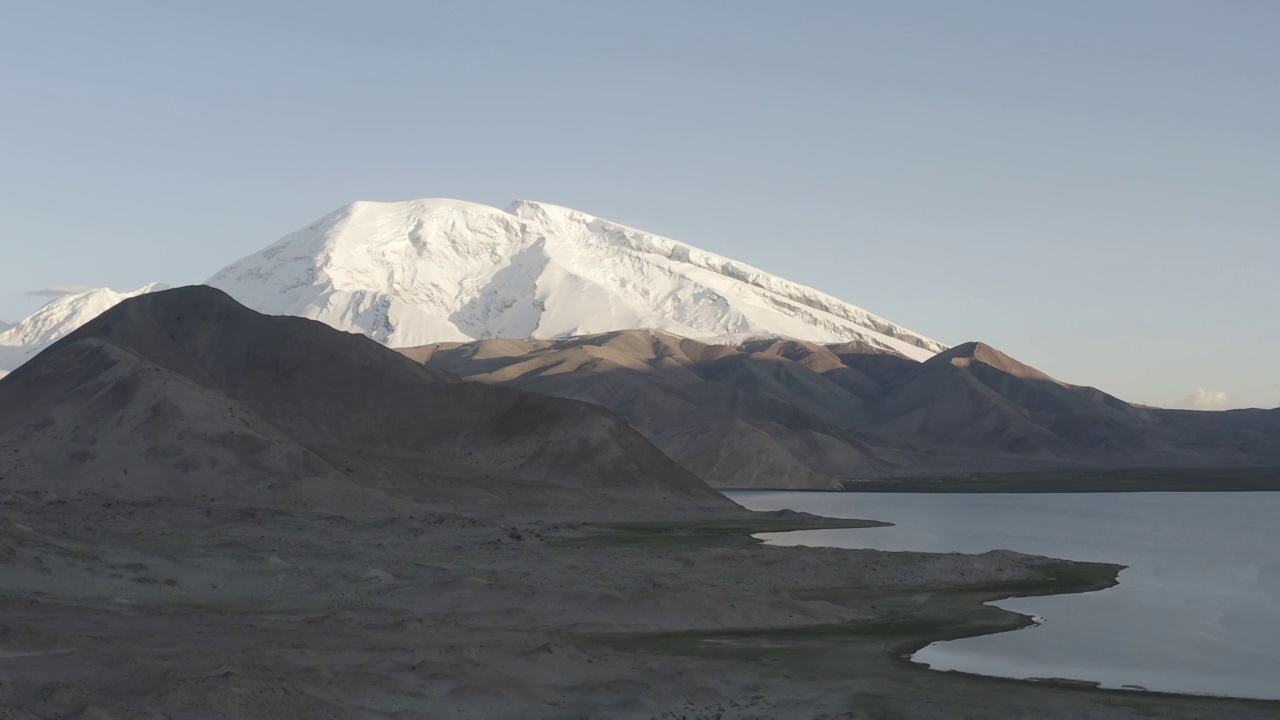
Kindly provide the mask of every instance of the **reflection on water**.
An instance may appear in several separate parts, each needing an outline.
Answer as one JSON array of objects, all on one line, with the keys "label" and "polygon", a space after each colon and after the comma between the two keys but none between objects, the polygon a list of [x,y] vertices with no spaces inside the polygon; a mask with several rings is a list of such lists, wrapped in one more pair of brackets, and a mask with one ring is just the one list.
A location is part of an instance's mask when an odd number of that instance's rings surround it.
[{"label": "reflection on water", "polygon": [[913,657],[935,668],[1018,678],[1063,678],[1101,683],[1105,687],[1135,687],[1161,691],[1280,699],[1280,493],[972,494],[733,492],[730,497],[749,508],[763,510],[786,508],[833,516],[894,521],[895,527],[806,531],[763,535],[769,542],[903,551],[980,552],[1003,549],[1070,559],[1128,565],[1116,587],[1096,593],[1004,600],[997,606],[1044,619],[1042,624],[1019,631],[933,644]]}]

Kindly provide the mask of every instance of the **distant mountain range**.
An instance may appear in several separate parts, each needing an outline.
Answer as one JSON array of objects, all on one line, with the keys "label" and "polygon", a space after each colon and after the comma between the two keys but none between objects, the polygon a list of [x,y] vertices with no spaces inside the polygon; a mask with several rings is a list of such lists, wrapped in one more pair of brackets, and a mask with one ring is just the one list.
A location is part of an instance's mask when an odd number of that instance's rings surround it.
[{"label": "distant mountain range", "polygon": [[1095,389],[1065,384],[982,343],[967,343],[921,361],[856,342],[833,344],[764,339],[717,345],[653,331],[623,331],[556,341],[502,340],[439,344],[400,350],[410,358],[460,377],[594,402],[614,411],[675,459],[713,485],[723,487],[826,488],[868,478],[1078,468],[1280,466],[1280,409],[1207,412],[1165,410],[1134,406]]},{"label": "distant mountain range", "polygon": [[[1029,469],[1280,465],[1280,411],[1185,412],[1134,406],[1097,390],[1062,383],[979,342],[949,347],[834,297],[685,244],[559,206],[519,201],[504,210],[462,201],[433,199],[396,203],[361,202],[346,206],[217,272],[206,282],[265,315],[302,316],[400,350],[415,361],[459,377],[590,402],[607,407],[703,480],[724,487],[826,487],[872,477]],[[60,297],[0,334],[0,374],[12,370],[127,298],[143,297],[164,286],[150,285],[125,294],[101,289]],[[181,297],[227,305],[223,295],[188,291]],[[242,352],[266,357],[240,342]]]}]

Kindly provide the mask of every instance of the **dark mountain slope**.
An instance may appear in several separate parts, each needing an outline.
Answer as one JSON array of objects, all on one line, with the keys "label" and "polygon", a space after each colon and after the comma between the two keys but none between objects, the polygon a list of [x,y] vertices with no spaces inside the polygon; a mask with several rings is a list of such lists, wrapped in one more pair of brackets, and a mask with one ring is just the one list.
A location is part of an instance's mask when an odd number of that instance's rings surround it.
[{"label": "dark mountain slope", "polygon": [[448,374],[426,368],[361,336],[339,332],[311,320],[255,314],[212,287],[187,287],[127,300],[56,344],[0,382],[0,466],[5,485],[92,492],[107,487],[134,494],[234,494],[293,502],[387,502],[388,497],[406,495],[446,504],[485,503],[516,506],[569,501],[667,511],[687,506],[728,507],[729,503],[608,412],[594,405],[455,380]]},{"label": "dark mountain slope", "polygon": [[1066,385],[981,343],[967,343],[929,359],[877,400],[873,423],[877,434],[904,437],[932,446],[981,449],[985,451],[1072,459],[1084,452],[1107,452],[1118,448],[1149,450],[1156,423],[1150,411],[1140,409],[1093,389]]}]

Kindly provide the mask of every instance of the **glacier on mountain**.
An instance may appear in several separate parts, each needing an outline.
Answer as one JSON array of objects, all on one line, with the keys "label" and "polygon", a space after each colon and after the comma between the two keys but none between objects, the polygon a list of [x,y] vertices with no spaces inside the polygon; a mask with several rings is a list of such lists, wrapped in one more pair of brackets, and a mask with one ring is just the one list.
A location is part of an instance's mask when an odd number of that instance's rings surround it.
[{"label": "glacier on mountain", "polygon": [[820,342],[859,341],[920,360],[945,350],[945,346],[834,297],[697,248],[570,209],[542,203],[518,201],[505,210],[457,200],[427,199],[395,203],[357,202],[336,211],[260,251],[232,263],[206,281],[251,308],[269,314],[303,316],[398,347],[489,338],[555,338],[633,328],[653,328],[689,337],[782,336]]}]

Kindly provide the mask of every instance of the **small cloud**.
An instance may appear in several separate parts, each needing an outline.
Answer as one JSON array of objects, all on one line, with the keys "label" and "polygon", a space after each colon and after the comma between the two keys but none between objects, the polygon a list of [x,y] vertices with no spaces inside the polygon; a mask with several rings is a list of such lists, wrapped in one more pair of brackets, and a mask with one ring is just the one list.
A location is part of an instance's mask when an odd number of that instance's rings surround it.
[{"label": "small cloud", "polygon": [[66,286],[53,286],[32,290],[23,291],[23,295],[42,297],[60,297],[83,292],[93,289],[87,286],[71,285]]},{"label": "small cloud", "polygon": [[1183,408],[1197,410],[1223,410],[1231,407],[1231,402],[1226,392],[1221,390],[1197,389],[1188,396],[1179,402],[1178,406]]}]

